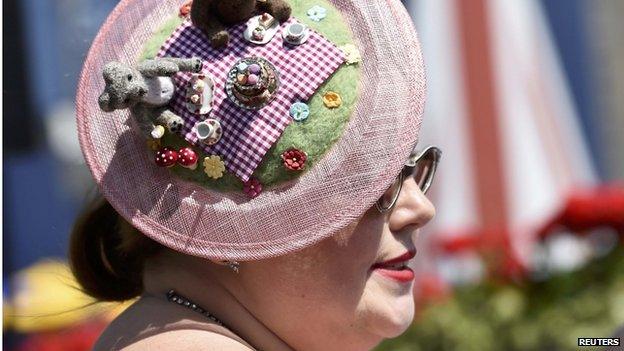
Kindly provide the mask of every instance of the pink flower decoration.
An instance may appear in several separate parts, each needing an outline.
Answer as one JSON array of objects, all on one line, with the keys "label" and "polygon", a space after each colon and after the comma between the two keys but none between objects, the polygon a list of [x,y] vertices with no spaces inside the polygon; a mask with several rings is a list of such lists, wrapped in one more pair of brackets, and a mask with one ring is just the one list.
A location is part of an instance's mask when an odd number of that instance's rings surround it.
[{"label": "pink flower decoration", "polygon": [[252,177],[248,181],[244,183],[244,192],[252,199],[258,196],[262,191],[262,185],[258,179]]}]

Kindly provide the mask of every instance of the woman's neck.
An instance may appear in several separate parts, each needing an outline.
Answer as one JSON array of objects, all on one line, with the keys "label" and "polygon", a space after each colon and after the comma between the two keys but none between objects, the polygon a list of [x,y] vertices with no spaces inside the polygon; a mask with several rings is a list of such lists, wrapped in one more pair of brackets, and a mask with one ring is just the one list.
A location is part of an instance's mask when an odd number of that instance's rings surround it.
[{"label": "woman's neck", "polygon": [[[257,350],[293,350],[285,342],[268,328],[253,312],[253,303],[241,301],[236,292],[237,287],[236,274],[227,267],[214,264],[204,259],[181,254],[170,250],[165,250],[160,254],[147,261],[144,274],[145,293],[166,300],[166,293],[172,289],[193,302],[216,317],[229,329],[248,343]],[[207,324],[211,321],[206,319]]]}]

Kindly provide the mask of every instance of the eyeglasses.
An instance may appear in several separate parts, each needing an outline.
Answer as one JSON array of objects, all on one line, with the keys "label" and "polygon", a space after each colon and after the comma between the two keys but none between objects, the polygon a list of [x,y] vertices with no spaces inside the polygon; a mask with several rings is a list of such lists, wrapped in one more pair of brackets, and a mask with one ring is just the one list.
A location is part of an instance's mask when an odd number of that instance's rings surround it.
[{"label": "eyeglasses", "polygon": [[400,194],[404,180],[410,176],[413,176],[415,181],[418,185],[423,193],[426,194],[430,187],[433,181],[437,167],[442,155],[442,151],[438,148],[434,146],[430,146],[420,152],[416,152],[411,154],[403,169],[392,184],[380,199],[376,203],[376,208],[382,213],[388,212],[395,206]]}]

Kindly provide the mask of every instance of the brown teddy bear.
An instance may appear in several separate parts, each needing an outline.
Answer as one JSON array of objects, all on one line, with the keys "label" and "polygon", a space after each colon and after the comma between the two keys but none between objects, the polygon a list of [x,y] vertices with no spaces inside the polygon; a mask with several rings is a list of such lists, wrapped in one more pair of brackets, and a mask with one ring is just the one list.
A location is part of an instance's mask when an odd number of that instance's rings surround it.
[{"label": "brown teddy bear", "polygon": [[289,19],[291,14],[291,7],[287,4],[285,0],[194,0],[191,10],[191,18],[194,25],[200,29],[209,39],[213,48],[218,49],[226,47],[229,42],[229,35],[226,28],[229,25],[244,21],[252,17],[256,11],[260,13],[269,13],[279,21],[283,22]]}]

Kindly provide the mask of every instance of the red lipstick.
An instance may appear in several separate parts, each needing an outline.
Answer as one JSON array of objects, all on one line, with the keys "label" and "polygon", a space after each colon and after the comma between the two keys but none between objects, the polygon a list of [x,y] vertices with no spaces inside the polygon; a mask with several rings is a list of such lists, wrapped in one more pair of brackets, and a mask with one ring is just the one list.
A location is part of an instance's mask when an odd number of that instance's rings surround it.
[{"label": "red lipstick", "polygon": [[396,281],[404,283],[411,282],[414,278],[414,273],[412,269],[407,266],[408,261],[412,259],[415,255],[417,251],[408,251],[402,255],[392,259],[386,261],[375,263],[370,269],[384,276],[392,279]]}]

